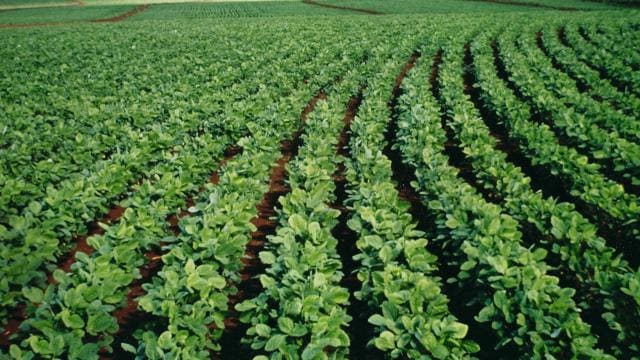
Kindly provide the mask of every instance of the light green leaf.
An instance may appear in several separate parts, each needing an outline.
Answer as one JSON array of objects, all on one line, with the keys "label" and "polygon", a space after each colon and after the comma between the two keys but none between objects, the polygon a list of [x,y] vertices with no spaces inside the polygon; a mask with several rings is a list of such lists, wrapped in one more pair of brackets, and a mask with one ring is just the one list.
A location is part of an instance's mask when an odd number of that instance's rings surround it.
[{"label": "light green leaf", "polygon": [[26,287],[22,289],[22,291],[23,295],[29,300],[33,303],[40,304],[43,300],[44,294],[42,290],[38,288],[34,287]]},{"label": "light green leaf", "polygon": [[379,349],[383,351],[393,350],[395,347],[395,336],[392,332],[388,331],[383,331],[374,341],[375,346]]},{"label": "light green leaf", "polygon": [[259,256],[262,263],[266,265],[270,265],[275,263],[276,259],[275,255],[272,253],[267,251],[263,251],[259,253]]},{"label": "light green leaf", "polygon": [[259,336],[264,337],[269,337],[271,333],[271,329],[268,325],[264,324],[257,324],[255,327],[256,334]]},{"label": "light green leaf", "polygon": [[274,336],[269,339],[265,345],[265,351],[273,351],[277,349],[283,344],[284,344],[286,340],[286,336],[284,335],[279,334]]},{"label": "light green leaf", "polygon": [[297,233],[295,234],[303,234],[307,229],[307,225],[306,221],[303,217],[298,214],[294,214],[289,217],[288,222],[289,226]]}]

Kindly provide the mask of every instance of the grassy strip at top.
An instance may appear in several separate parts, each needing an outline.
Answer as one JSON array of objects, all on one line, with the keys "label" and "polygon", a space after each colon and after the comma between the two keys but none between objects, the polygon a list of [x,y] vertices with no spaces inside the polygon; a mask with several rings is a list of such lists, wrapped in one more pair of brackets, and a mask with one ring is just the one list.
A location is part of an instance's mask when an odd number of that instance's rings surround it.
[{"label": "grassy strip at top", "polygon": [[[511,2],[495,1],[491,2],[479,0],[478,1],[464,0],[431,0],[427,1],[417,0],[397,0],[393,1],[379,0],[322,0],[322,4],[328,4],[338,6],[368,9],[387,14],[420,14],[459,13],[485,13],[508,12],[535,11],[550,8],[557,7],[558,3],[551,0],[529,1],[517,1],[518,6],[514,6]],[[579,9],[611,9],[615,7],[607,5],[588,3],[578,0],[571,1],[562,3],[562,8]]]},{"label": "grassy strip at top", "polygon": [[75,23],[113,17],[132,10],[135,6],[127,5],[115,5],[111,6],[81,7],[36,8],[32,9],[23,9],[10,11],[0,12],[0,25],[19,25],[34,24],[57,23]]},{"label": "grassy strip at top", "polygon": [[167,4],[161,4],[152,6],[149,10],[135,17],[134,20],[164,20],[187,19],[244,18],[270,17],[285,16],[320,16],[353,15],[354,13],[336,9],[322,7],[310,6],[299,1],[263,1],[259,2],[230,2]]}]

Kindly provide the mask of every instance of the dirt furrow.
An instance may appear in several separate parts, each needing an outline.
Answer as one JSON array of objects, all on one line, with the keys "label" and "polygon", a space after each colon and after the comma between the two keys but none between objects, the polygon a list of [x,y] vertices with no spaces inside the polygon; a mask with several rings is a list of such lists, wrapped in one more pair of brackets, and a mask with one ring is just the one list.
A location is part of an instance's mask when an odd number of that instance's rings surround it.
[{"label": "dirt furrow", "polygon": [[[83,252],[90,256],[94,250],[86,241],[92,236],[96,236],[104,234],[104,229],[98,224],[112,224],[118,221],[124,213],[125,208],[118,206],[114,206],[102,218],[91,223],[88,227],[89,231],[84,235],[76,235],[71,242],[76,244],[70,251],[59,259],[58,264],[56,268],[68,273],[71,269],[71,265],[76,261],[75,255],[79,252]],[[0,335],[0,346],[8,346],[10,342],[9,337],[18,332],[21,325],[26,319],[26,305],[20,304],[13,312],[12,318],[8,319],[3,331]],[[53,278],[53,270],[46,275],[48,284],[52,284],[56,281]]]},{"label": "dirt furrow", "polygon": [[[118,331],[114,336],[116,345],[124,342],[129,343],[133,343],[133,332],[138,328],[141,323],[147,322],[153,316],[139,310],[136,298],[145,295],[142,285],[152,279],[162,267],[162,257],[166,252],[159,250],[165,245],[161,243],[158,250],[151,250],[144,254],[145,258],[148,260],[139,270],[141,275],[140,279],[135,280],[126,296],[126,305],[114,311],[112,314],[117,320],[120,327]],[[233,159],[234,157],[242,152],[242,148],[236,145],[231,145],[225,150],[223,158],[210,176],[209,183],[217,185],[220,179],[220,172],[224,165]],[[179,223],[181,219],[190,216],[189,211],[183,210],[176,214],[170,215],[167,219],[169,226],[169,230],[177,236],[180,232]],[[117,359],[127,355],[121,351],[120,347],[114,346],[114,353],[109,355],[103,354],[102,359]],[[189,197],[186,201],[186,208],[190,207],[194,205],[193,197]],[[204,184],[198,192],[204,191]]]},{"label": "dirt furrow", "polygon": [[[352,318],[347,331],[350,335],[350,356],[354,358],[380,359],[382,354],[366,347],[368,340],[373,337],[372,328],[368,321],[367,311],[368,305],[365,301],[360,301],[354,296],[355,292],[360,290],[361,284],[356,275],[358,265],[353,258],[358,252],[356,244],[359,235],[348,227],[347,222],[351,217],[351,212],[346,205],[348,195],[344,160],[337,165],[334,175],[335,193],[335,199],[331,207],[340,211],[338,223],[332,230],[332,236],[338,240],[337,251],[340,256],[344,274],[340,285],[349,290],[351,296],[347,312]],[[360,88],[357,94],[349,100],[343,119],[343,125],[336,148],[336,154],[346,160],[352,156],[349,148],[351,123],[355,117],[362,102],[364,88]]]},{"label": "dirt furrow", "polygon": [[[113,23],[122,21],[127,19],[137,14],[146,10],[150,7],[150,4],[143,4],[145,5],[140,5],[122,14],[112,17],[108,18],[80,21],[52,22],[35,23],[21,24],[0,24],[0,29],[5,28],[23,28],[42,27],[57,26],[77,24],[96,23]],[[78,1],[78,5],[70,5],[74,7],[84,6],[84,3]]]},{"label": "dirt furrow", "polygon": [[100,19],[92,20],[92,22],[99,23],[109,23],[118,22],[122,21],[139,13],[147,10],[150,6],[150,4],[144,4],[136,7],[135,8],[124,13],[113,17]]},{"label": "dirt furrow", "polygon": [[298,130],[294,132],[290,140],[281,141],[281,156],[272,168],[269,179],[269,189],[264,195],[261,201],[256,207],[259,215],[250,221],[258,229],[251,233],[251,239],[246,246],[245,254],[242,260],[244,266],[240,272],[241,283],[237,284],[238,292],[229,298],[229,314],[224,321],[225,327],[223,335],[221,339],[222,349],[220,353],[214,354],[214,358],[231,359],[251,358],[249,352],[243,351],[241,340],[248,327],[239,321],[238,314],[235,309],[235,305],[247,299],[257,296],[263,290],[257,278],[258,275],[264,273],[265,269],[258,256],[264,248],[269,236],[276,234],[277,222],[274,218],[277,210],[280,206],[278,199],[292,191],[286,183],[287,174],[286,165],[296,156],[301,145],[301,137],[305,120],[315,107],[318,101],[326,98],[325,92],[321,89],[308,103],[300,115],[301,124]]}]

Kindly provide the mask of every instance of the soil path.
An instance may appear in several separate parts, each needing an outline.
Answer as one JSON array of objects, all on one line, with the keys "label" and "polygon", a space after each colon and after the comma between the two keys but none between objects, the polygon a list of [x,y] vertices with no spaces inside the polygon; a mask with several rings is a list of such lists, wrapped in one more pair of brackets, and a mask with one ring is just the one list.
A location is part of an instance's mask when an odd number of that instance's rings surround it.
[{"label": "soil path", "polygon": [[124,20],[135,15],[148,9],[151,6],[148,4],[143,4],[145,5],[140,5],[122,14],[109,18],[99,19],[93,20],[90,22],[101,23],[108,23],[119,22]]},{"label": "soil path", "polygon": [[[127,19],[137,14],[146,10],[150,7],[150,4],[143,4],[145,5],[140,5],[122,14],[112,17],[108,18],[80,21],[52,22],[35,23],[21,24],[0,24],[0,29],[7,28],[26,28],[39,27],[56,26],[76,24],[91,23],[114,23],[122,21]],[[78,6],[83,6],[86,4],[82,1],[78,1],[76,5],[71,5],[75,7]]]},{"label": "soil path", "polygon": [[371,15],[383,15],[383,13],[373,10],[361,8],[357,8],[344,6],[335,5],[320,3],[314,0],[303,0],[303,4],[304,3],[311,5],[319,6],[329,8],[344,10],[356,12],[363,13]]}]

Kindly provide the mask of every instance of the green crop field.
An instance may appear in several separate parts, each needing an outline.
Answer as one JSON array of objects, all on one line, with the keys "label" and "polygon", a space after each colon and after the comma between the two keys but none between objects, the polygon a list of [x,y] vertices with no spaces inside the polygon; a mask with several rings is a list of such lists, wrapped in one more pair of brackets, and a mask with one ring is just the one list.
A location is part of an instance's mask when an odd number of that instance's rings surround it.
[{"label": "green crop field", "polygon": [[257,360],[384,359],[640,359],[640,10],[636,1],[466,0],[344,0],[189,2],[122,0],[61,1],[0,0],[0,143],[0,359],[253,359]]}]

